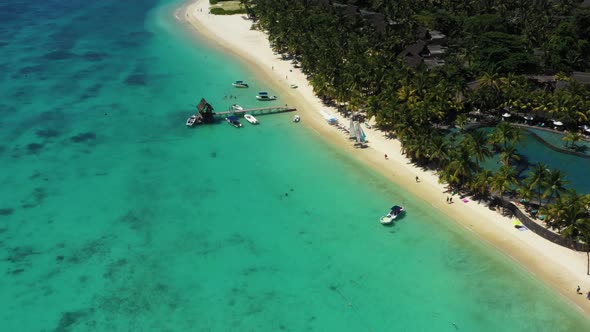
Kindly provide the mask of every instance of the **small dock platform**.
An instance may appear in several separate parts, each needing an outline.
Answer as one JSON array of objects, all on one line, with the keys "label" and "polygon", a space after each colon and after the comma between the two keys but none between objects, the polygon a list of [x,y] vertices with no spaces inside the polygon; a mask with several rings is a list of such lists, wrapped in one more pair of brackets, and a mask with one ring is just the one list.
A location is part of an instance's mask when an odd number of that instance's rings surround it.
[{"label": "small dock platform", "polygon": [[215,115],[226,115],[243,114],[247,114],[245,113],[256,115],[271,114],[278,113],[291,112],[296,111],[296,108],[270,106],[272,107],[255,108],[251,108],[240,110],[231,110],[219,112],[215,112]]}]

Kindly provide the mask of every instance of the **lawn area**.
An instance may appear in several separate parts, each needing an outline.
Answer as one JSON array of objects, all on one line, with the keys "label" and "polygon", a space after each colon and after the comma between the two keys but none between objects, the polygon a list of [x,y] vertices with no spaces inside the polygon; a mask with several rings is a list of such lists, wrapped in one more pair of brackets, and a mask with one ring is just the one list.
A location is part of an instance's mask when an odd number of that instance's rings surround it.
[{"label": "lawn area", "polygon": [[211,10],[215,8],[220,8],[226,11],[234,11],[239,10],[244,8],[240,5],[240,1],[217,1],[217,3],[212,5],[209,10]]}]

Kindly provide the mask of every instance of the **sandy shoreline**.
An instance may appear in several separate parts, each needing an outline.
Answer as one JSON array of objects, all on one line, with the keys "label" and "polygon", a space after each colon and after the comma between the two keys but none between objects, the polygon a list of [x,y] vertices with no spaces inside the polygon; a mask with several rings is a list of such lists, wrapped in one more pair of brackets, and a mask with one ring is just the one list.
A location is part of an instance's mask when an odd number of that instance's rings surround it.
[{"label": "sandy shoreline", "polygon": [[[319,113],[323,108],[339,119],[341,123],[347,124],[348,120],[342,119],[334,109],[324,106],[314,94],[303,73],[273,53],[265,34],[259,31],[250,30],[252,22],[239,15],[219,16],[208,14],[209,0],[198,0],[188,3],[176,12],[176,18],[189,24],[202,36],[227,52],[237,56],[252,67],[265,79],[272,84],[282,101],[297,108],[303,123],[311,128],[332,144],[346,151],[408,191],[426,201],[435,208],[511,257],[576,305],[588,316],[590,315],[590,303],[585,296],[575,294],[576,285],[580,285],[584,293],[590,290],[590,277],[586,273],[586,254],[572,251],[547,241],[530,231],[520,232],[514,228],[510,219],[472,201],[463,204],[456,195],[454,204],[447,204],[444,185],[439,184],[436,174],[424,171],[412,165],[401,153],[401,146],[398,141],[386,138],[383,133],[372,129],[365,129],[369,143],[369,149],[355,149],[347,137],[342,132],[327,124]],[[290,84],[298,84],[298,89],[289,89]],[[417,175],[420,179],[420,183],[414,182]],[[389,159],[385,161],[384,154],[388,155]]]}]

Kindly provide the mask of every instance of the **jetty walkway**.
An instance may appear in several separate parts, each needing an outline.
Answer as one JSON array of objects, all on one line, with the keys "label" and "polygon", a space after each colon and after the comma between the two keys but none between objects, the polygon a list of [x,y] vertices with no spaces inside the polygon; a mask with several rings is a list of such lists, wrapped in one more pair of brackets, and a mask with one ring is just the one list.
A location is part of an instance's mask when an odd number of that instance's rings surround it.
[{"label": "jetty walkway", "polygon": [[223,115],[244,114],[246,113],[251,114],[255,114],[259,115],[268,114],[280,113],[296,111],[296,108],[286,107],[282,107],[270,106],[272,107],[254,108],[250,108],[239,110],[231,110],[219,112],[215,112],[215,115]]}]

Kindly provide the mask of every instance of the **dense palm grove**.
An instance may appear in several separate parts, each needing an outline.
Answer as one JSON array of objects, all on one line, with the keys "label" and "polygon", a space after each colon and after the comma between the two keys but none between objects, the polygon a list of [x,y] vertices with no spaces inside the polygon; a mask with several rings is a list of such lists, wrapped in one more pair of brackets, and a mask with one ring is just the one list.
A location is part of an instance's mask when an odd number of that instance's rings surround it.
[{"label": "dense palm grove", "polygon": [[[559,170],[538,163],[528,174],[518,168],[520,158],[515,144],[524,136],[519,128],[504,121],[496,121],[497,125],[489,135],[477,130],[463,130],[469,118],[500,119],[499,115],[506,111],[523,116],[529,115],[540,121],[560,120],[569,133],[566,139],[573,145],[581,138],[577,128],[587,124],[590,116],[590,86],[581,84],[569,78],[572,71],[590,71],[590,10],[575,0],[339,0],[241,0],[249,15],[255,19],[253,28],[266,31],[275,50],[297,61],[308,76],[316,94],[328,104],[345,105],[348,112],[361,111],[374,118],[378,126],[400,140],[405,154],[418,165],[437,169],[441,180],[455,190],[469,192],[479,199],[512,194],[539,203],[547,225],[570,239],[588,242],[590,238],[590,196],[566,190],[567,181]],[[448,37],[443,65],[431,67],[421,64],[411,67],[400,54],[410,45],[419,41],[423,31],[438,30]],[[495,154],[499,155],[501,167],[495,172],[482,168],[481,162]],[[535,79],[533,75],[550,75],[555,78],[550,85]],[[442,128],[459,127],[459,133],[450,134]],[[556,89],[556,81],[563,87]]]}]

